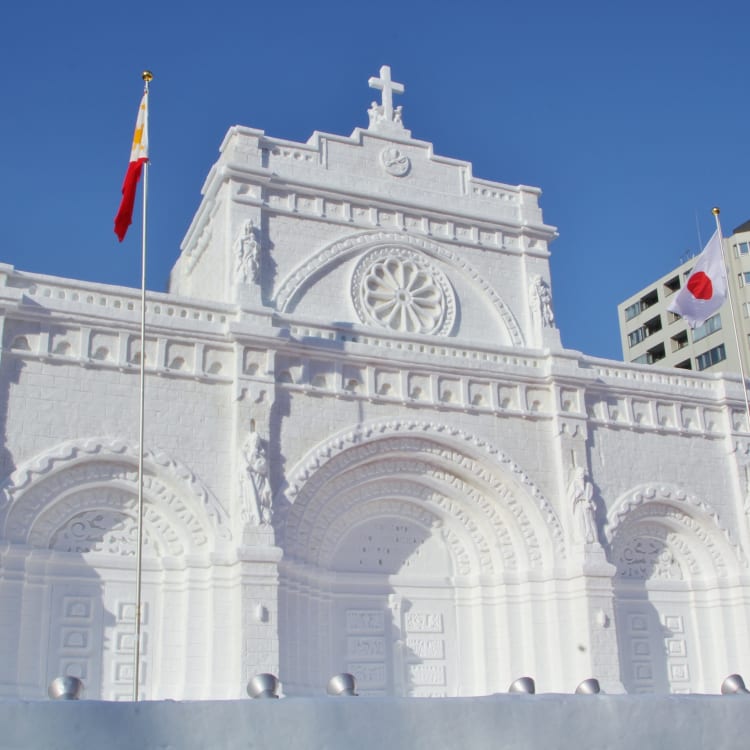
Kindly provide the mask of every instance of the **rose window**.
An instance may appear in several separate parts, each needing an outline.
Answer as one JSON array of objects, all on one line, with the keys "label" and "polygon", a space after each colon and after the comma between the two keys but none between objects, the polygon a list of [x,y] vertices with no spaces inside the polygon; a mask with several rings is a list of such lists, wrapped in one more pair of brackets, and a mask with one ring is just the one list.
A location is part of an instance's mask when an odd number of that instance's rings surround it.
[{"label": "rose window", "polygon": [[402,333],[448,333],[453,323],[455,304],[452,290],[444,274],[417,253],[401,248],[383,248],[365,256],[357,266],[352,283],[352,294],[358,314],[362,322],[370,322]]}]

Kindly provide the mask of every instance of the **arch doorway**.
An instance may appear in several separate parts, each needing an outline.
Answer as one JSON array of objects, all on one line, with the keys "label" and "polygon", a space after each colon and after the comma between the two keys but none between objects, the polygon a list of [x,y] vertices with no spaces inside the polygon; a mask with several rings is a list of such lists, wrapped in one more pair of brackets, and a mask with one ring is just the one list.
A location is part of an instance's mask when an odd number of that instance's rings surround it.
[{"label": "arch doorway", "polygon": [[279,527],[279,543],[285,553],[279,567],[280,645],[281,678],[287,694],[320,694],[331,675],[345,670],[354,674],[362,694],[410,696],[481,695],[507,688],[511,675],[560,658],[547,631],[552,598],[543,593],[534,597],[534,587],[546,590],[560,533],[557,517],[540,494],[533,498],[512,472],[523,474],[506,459],[501,466],[485,445],[460,433],[451,436],[425,434],[430,429],[415,427],[407,434],[387,434],[392,425],[372,430],[371,440],[334,438],[301,464],[298,481],[292,472],[287,505]]},{"label": "arch doorway", "polygon": [[731,630],[745,621],[745,614],[737,604],[736,578],[740,567],[738,553],[718,524],[718,516],[704,504],[673,487],[645,488],[630,494],[628,499],[617,504],[611,516],[615,521],[610,532],[613,560],[617,569],[614,585],[619,655],[623,685],[629,693],[715,693],[738,656]]}]

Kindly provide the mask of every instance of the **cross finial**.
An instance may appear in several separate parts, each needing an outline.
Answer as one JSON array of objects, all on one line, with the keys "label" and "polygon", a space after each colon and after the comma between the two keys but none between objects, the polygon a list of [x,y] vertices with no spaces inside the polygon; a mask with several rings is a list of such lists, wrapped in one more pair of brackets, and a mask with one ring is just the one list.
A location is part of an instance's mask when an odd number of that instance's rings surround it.
[{"label": "cross finial", "polygon": [[386,122],[391,122],[394,120],[393,95],[395,93],[399,94],[404,93],[404,85],[391,81],[391,71],[390,66],[384,65],[380,69],[380,78],[370,77],[368,83],[371,88],[377,89],[382,91],[382,114]]}]

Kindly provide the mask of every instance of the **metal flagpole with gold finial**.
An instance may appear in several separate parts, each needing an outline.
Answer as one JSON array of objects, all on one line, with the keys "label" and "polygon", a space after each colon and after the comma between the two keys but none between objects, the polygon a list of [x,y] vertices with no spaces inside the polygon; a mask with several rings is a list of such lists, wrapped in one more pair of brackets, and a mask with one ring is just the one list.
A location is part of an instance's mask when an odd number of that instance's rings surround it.
[{"label": "metal flagpole with gold finial", "polygon": [[[133,685],[133,700],[137,702],[139,698],[141,644],[142,603],[143,518],[144,510],[143,484],[145,403],[145,363],[146,359],[145,338],[146,294],[147,208],[149,159],[143,166],[142,211],[141,295],[140,352],[140,374],[138,482],[136,554],[136,586]],[[152,72],[146,69],[142,74],[146,102],[145,137],[148,138],[148,104],[149,86],[153,78]]]},{"label": "metal flagpole with gold finial", "polygon": [[[743,361],[743,354],[736,323],[734,303],[731,288],[727,272],[727,297],[729,302],[733,333],[737,350],[743,394],[746,408],[746,415],[748,422],[748,429],[750,432],[750,402],[748,398],[748,394],[745,371]],[[727,261],[723,235],[719,217],[720,211],[719,207],[715,207],[711,210],[715,218],[725,271],[729,268]]]}]

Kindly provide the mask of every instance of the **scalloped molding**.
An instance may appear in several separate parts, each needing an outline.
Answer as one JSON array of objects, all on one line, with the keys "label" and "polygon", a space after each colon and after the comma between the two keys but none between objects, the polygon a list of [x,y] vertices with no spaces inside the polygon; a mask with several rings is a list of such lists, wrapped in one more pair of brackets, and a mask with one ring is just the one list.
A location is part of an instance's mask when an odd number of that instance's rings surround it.
[{"label": "scalloped molding", "polygon": [[[683,488],[670,484],[654,484],[644,483],[628,491],[615,502],[608,514],[605,529],[606,540],[611,544],[614,537],[622,526],[627,523],[629,516],[635,509],[651,504],[667,505],[677,509],[700,524],[707,533],[714,536],[718,533],[734,553],[739,564],[748,568],[748,561],[740,546],[733,541],[730,531],[723,524],[716,510],[708,503],[693,495],[688,494]],[[658,517],[653,520],[658,522]]]},{"label": "scalloped molding", "polygon": [[[137,471],[138,459],[138,447],[120,439],[94,437],[64,442],[24,463],[5,480],[0,487],[0,529],[4,529],[10,513],[23,504],[25,496],[53,477],[59,475],[69,469],[90,464],[119,463]],[[185,465],[169,457],[166,453],[147,450],[144,454],[144,491],[156,496],[167,488],[173,491],[178,501],[185,505],[189,515],[194,515],[201,520],[204,535],[209,539],[217,537],[227,541],[231,540],[228,515],[220,503]]]},{"label": "scalloped molding", "polygon": [[506,326],[512,345],[522,347],[526,346],[520,326],[511,311],[482,275],[459,255],[432,241],[410,235],[405,232],[366,232],[336,242],[326,247],[291,272],[281,283],[274,301],[277,311],[285,312],[302,288],[310,278],[331,263],[338,263],[342,260],[360,252],[382,245],[394,244],[418,250],[433,258],[438,259],[462,271],[484,292]]}]

